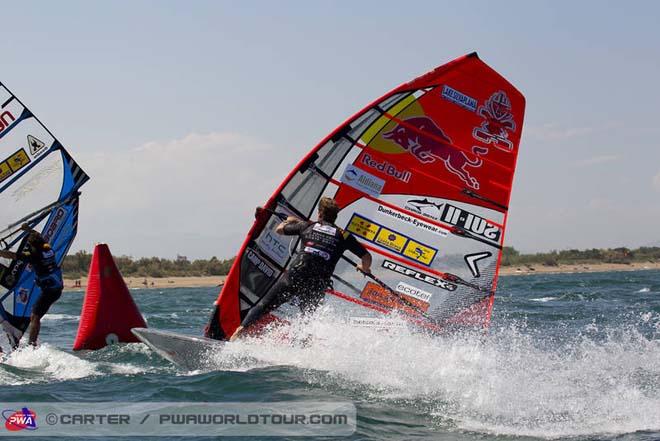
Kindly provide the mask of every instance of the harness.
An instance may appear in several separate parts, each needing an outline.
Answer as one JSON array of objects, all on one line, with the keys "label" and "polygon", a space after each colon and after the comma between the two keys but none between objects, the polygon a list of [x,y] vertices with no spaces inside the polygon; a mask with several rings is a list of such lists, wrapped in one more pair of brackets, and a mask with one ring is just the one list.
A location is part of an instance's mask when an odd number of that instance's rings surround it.
[{"label": "harness", "polygon": [[332,274],[342,252],[340,245],[344,239],[342,230],[334,225],[318,222],[310,224],[300,235],[301,247],[298,253],[296,260],[292,266],[292,269],[297,272],[309,273],[309,276],[320,278],[329,278]]},{"label": "harness", "polygon": [[48,248],[47,249],[33,250],[39,257],[35,260],[32,265],[35,272],[36,280],[37,285],[43,289],[58,289],[63,288],[62,272],[57,263],[55,253],[52,249]]}]

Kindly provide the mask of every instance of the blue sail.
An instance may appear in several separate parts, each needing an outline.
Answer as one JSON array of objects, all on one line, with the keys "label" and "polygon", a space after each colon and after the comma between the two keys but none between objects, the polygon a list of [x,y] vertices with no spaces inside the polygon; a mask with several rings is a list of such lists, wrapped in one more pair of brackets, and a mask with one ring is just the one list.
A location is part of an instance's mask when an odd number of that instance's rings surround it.
[{"label": "blue sail", "polygon": [[[26,232],[19,227],[25,223],[42,234],[55,252],[58,263],[62,262],[72,244],[77,232],[80,188],[89,178],[62,145],[22,102],[0,83],[0,205],[2,209],[0,215],[0,249],[17,252],[26,246]],[[32,308],[41,294],[32,267],[19,260],[0,259],[0,323],[12,341],[16,341],[27,328]]]}]

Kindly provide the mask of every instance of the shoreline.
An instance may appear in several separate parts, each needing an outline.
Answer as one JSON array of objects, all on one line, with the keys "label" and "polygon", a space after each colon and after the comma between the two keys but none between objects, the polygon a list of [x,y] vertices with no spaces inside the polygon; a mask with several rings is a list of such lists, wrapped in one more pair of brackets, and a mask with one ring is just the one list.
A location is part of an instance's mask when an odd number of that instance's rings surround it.
[{"label": "shoreline", "polygon": [[534,265],[520,265],[500,267],[500,276],[512,276],[536,274],[557,274],[580,273],[612,272],[625,271],[656,270],[660,269],[660,262],[635,262],[630,264],[599,263],[595,264],[560,264],[556,266]]},{"label": "shoreline", "polygon": [[[521,265],[500,267],[500,276],[520,276],[538,274],[557,274],[606,272],[652,270],[660,270],[660,262],[637,262],[630,264],[612,264],[608,263],[567,265],[563,264],[556,266],[532,265]],[[160,278],[142,277],[125,277],[124,279],[129,289],[193,288],[198,287],[214,287],[223,283],[227,276],[191,276],[187,277],[164,277]],[[79,279],[64,278],[65,291],[85,291],[87,283],[87,276]]]},{"label": "shoreline", "polygon": [[[227,276],[191,276],[187,277],[164,277],[160,278],[150,277],[124,277],[124,281],[130,290],[141,289],[178,288],[214,287],[223,283]],[[76,279],[64,278],[64,291],[85,291],[87,284],[87,277]]]}]

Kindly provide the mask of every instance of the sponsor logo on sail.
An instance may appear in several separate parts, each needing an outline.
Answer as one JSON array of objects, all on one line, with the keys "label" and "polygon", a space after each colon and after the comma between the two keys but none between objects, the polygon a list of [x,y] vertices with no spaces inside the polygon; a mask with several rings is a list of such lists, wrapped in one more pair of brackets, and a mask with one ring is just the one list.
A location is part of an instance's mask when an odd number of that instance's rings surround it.
[{"label": "sponsor logo on sail", "polygon": [[382,179],[372,175],[365,171],[351,164],[349,164],[346,168],[343,175],[342,174],[341,182],[354,188],[362,192],[370,195],[377,198],[381,193],[386,182]]},{"label": "sponsor logo on sail", "polygon": [[403,255],[411,259],[424,264],[429,265],[435,256],[437,250],[420,243],[410,238],[404,250]]},{"label": "sponsor logo on sail", "polygon": [[[6,288],[11,289],[15,286],[18,281],[18,279],[23,270],[29,271],[31,270],[31,266],[21,260],[15,259],[10,265],[8,269],[3,272],[2,279],[0,280],[0,284]],[[19,252],[20,250],[23,248],[19,248]]]},{"label": "sponsor logo on sail", "polygon": [[0,132],[2,132],[3,131],[15,121],[15,117],[9,111],[5,111],[1,113],[0,114]]},{"label": "sponsor logo on sail", "polygon": [[47,226],[43,234],[43,236],[46,241],[50,241],[58,231],[62,224],[62,222],[66,216],[67,212],[64,208],[58,207],[52,216],[50,223]]},{"label": "sponsor logo on sail", "polygon": [[374,242],[379,245],[383,246],[383,247],[394,251],[400,254],[403,250],[408,238],[394,231],[388,229],[382,226]]},{"label": "sponsor logo on sail", "polygon": [[399,309],[412,314],[419,313],[414,308],[426,312],[429,307],[429,303],[423,300],[418,299],[403,292],[399,297],[388,290],[377,284],[372,282],[367,282],[360,296],[361,298],[377,304],[389,309]]},{"label": "sponsor logo on sail", "polygon": [[432,286],[451,291],[456,290],[457,286],[439,278],[423,273],[419,271],[388,260],[384,260],[381,266],[384,268],[389,270],[428,284]]},{"label": "sponsor logo on sail", "polygon": [[396,166],[386,161],[380,162],[374,159],[368,154],[364,154],[361,162],[365,165],[371,168],[378,170],[383,173],[389,176],[406,183],[410,181],[412,174],[410,171],[397,169]]},{"label": "sponsor logo on sail", "polygon": [[422,199],[409,199],[406,203],[404,207],[409,210],[423,215],[427,217],[435,220],[439,220],[439,218],[429,213],[426,209],[432,208],[434,207],[438,210],[442,210],[444,203],[437,203],[433,202],[426,198]]},{"label": "sponsor logo on sail", "polygon": [[247,259],[261,272],[265,275],[270,278],[274,276],[274,270],[264,261],[252,250],[248,250],[247,255]]},{"label": "sponsor logo on sail", "polygon": [[393,321],[390,319],[386,319],[371,317],[350,317],[350,322],[351,326],[364,327],[383,329],[383,330],[390,329],[400,329],[406,326],[404,322],[400,321]]},{"label": "sponsor logo on sail", "polygon": [[13,174],[13,172],[6,161],[1,163],[0,164],[0,182],[4,181],[7,178]]},{"label": "sponsor logo on sail", "polygon": [[482,124],[473,129],[473,138],[484,144],[492,145],[501,150],[507,152],[513,151],[513,145],[512,141],[508,139],[509,132],[515,132],[516,126],[511,110],[512,109],[510,100],[505,92],[500,90],[492,94],[478,110],[478,114],[484,118]]},{"label": "sponsor logo on sail", "polygon": [[18,294],[16,298],[17,302],[21,304],[27,304],[29,297],[29,291],[25,288],[21,288],[18,290]]},{"label": "sponsor logo on sail", "polygon": [[37,138],[31,135],[27,135],[28,147],[29,145],[30,152],[33,157],[38,155],[46,146],[46,144]]},{"label": "sponsor logo on sail", "polygon": [[442,91],[441,96],[445,99],[454,103],[464,108],[473,112],[476,112],[478,104],[477,100],[447,85],[444,85]]},{"label": "sponsor logo on sail", "polygon": [[274,235],[270,229],[265,229],[258,242],[259,247],[262,251],[281,265],[289,258],[288,245],[284,243],[275,235]]},{"label": "sponsor logo on sail", "polygon": [[347,229],[348,231],[366,239],[370,241],[374,240],[380,228],[380,225],[369,220],[368,219],[357,214],[354,214],[348,224]]},{"label": "sponsor logo on sail", "polygon": [[396,291],[400,293],[411,297],[427,303],[431,300],[432,294],[423,290],[408,284],[404,282],[399,282],[396,287]]},{"label": "sponsor logo on sail", "polygon": [[29,164],[31,160],[30,159],[24,149],[20,149],[0,164],[0,182],[2,182],[13,174]]},{"label": "sponsor logo on sail", "polygon": [[486,219],[470,212],[447,203],[437,203],[426,199],[409,199],[406,204],[405,208],[418,213],[435,220],[441,221],[460,228],[472,234],[494,242],[499,242],[501,235],[501,228],[493,224]]},{"label": "sponsor logo on sail", "polygon": [[406,236],[397,231],[379,224],[355,212],[347,225],[346,230],[386,249],[425,265],[430,266],[438,250]]},{"label": "sponsor logo on sail", "polygon": [[463,229],[473,234],[495,242],[499,242],[501,235],[501,228],[490,223],[485,219],[472,213],[449,204],[444,204],[440,219],[445,222]]},{"label": "sponsor logo on sail", "polygon": [[468,267],[475,278],[481,277],[481,273],[477,263],[481,260],[488,258],[492,256],[491,252],[485,251],[487,252],[480,252],[467,255],[464,256],[464,259]]},{"label": "sponsor logo on sail", "polygon": [[31,161],[24,149],[21,149],[15,153],[8,158],[6,162],[9,166],[14,173],[19,170],[25,166]]},{"label": "sponsor logo on sail", "polygon": [[443,237],[447,237],[448,233],[444,230],[436,226],[422,221],[418,219],[400,212],[381,205],[378,205],[378,212],[381,213],[425,231],[433,233]]}]

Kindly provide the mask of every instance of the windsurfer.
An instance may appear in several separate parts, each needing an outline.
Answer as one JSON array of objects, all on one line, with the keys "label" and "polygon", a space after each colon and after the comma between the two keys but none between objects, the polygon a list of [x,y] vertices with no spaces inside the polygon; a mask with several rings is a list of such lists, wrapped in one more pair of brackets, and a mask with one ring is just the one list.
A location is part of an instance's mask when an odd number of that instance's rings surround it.
[{"label": "windsurfer", "polygon": [[[373,257],[354,237],[334,224],[340,208],[332,198],[324,197],[319,201],[318,218],[316,222],[301,220],[291,215],[276,227],[276,233],[283,235],[300,236],[301,247],[294,257],[290,268],[249,313],[245,317],[230,339],[231,342],[238,337],[242,331],[268,312],[280,306],[295,297],[303,314],[315,311],[324,297],[325,290],[331,286],[331,278],[337,263],[346,249],[362,259],[356,269],[369,274]],[[263,215],[264,210],[259,207],[256,214],[258,218]]]},{"label": "windsurfer", "polygon": [[[30,322],[29,343],[35,347],[40,330],[41,319],[52,305],[60,298],[63,288],[63,282],[61,270],[57,263],[55,254],[50,245],[40,233],[31,229],[29,225],[25,224],[20,228],[28,233],[27,241],[28,249],[17,253],[6,251],[0,251],[0,257],[20,260],[32,265],[36,276],[36,282],[42,292],[32,308]],[[18,346],[18,339],[11,342],[14,347]]]}]

